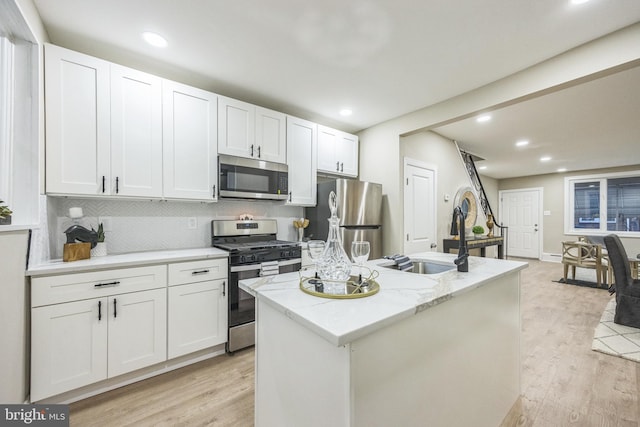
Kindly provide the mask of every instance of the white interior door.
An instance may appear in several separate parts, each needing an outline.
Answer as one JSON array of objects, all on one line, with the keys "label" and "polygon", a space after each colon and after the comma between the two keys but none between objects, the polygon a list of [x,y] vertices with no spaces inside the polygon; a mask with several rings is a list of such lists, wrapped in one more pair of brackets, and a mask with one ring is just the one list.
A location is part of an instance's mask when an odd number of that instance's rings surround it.
[{"label": "white interior door", "polygon": [[542,234],[541,229],[540,202],[542,189],[529,189],[502,191],[500,193],[500,218],[503,224],[508,227],[507,247],[509,256],[532,258],[540,259],[540,243]]},{"label": "white interior door", "polygon": [[433,250],[436,243],[436,172],[435,168],[409,159],[405,159],[404,172],[404,246],[404,253],[408,254]]}]

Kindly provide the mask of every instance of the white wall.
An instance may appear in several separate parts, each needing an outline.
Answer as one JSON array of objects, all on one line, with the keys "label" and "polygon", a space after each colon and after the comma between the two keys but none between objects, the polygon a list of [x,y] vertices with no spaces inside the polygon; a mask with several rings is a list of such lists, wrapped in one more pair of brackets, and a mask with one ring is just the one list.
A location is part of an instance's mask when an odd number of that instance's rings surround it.
[{"label": "white wall", "polygon": [[25,402],[28,390],[28,349],[29,325],[28,320],[29,307],[28,288],[24,274],[27,254],[28,231],[0,232],[0,334],[0,402],[4,404]]},{"label": "white wall", "polygon": [[479,112],[496,109],[610,74],[624,68],[640,65],[640,23],[638,23],[550,59],[506,78],[454,98],[383,123],[360,132],[360,177],[364,180],[382,183],[385,196],[383,223],[384,253],[396,253],[402,250],[402,193],[400,163],[400,137],[404,136],[475,115]]}]

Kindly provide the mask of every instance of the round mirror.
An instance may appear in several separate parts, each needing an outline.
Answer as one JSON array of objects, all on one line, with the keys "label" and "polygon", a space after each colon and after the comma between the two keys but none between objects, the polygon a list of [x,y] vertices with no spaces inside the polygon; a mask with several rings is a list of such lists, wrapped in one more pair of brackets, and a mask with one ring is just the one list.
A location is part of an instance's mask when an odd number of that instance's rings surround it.
[{"label": "round mirror", "polygon": [[477,206],[475,197],[470,187],[464,187],[459,189],[456,195],[454,202],[454,207],[460,206],[462,211],[465,213],[465,228],[468,233],[475,224],[477,216]]}]

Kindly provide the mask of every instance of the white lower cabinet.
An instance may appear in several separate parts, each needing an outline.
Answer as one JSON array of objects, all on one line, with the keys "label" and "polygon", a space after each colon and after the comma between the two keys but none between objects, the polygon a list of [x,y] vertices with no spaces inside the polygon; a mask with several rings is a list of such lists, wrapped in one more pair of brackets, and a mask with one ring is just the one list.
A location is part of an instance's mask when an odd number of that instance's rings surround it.
[{"label": "white lower cabinet", "polygon": [[167,317],[166,288],[120,295],[108,298],[108,377],[113,377],[167,360],[166,344],[167,336],[166,325]]},{"label": "white lower cabinet", "polygon": [[33,308],[31,312],[32,335],[31,340],[31,401],[35,401],[102,380],[107,378],[107,315],[106,310],[107,298],[101,298]]},{"label": "white lower cabinet", "polygon": [[168,357],[173,358],[227,342],[227,259],[220,259],[169,264],[168,313]]},{"label": "white lower cabinet", "polygon": [[36,401],[161,362],[166,360],[166,323],[167,319],[166,294],[166,264],[157,266],[132,268],[32,278],[31,343],[31,401]]}]

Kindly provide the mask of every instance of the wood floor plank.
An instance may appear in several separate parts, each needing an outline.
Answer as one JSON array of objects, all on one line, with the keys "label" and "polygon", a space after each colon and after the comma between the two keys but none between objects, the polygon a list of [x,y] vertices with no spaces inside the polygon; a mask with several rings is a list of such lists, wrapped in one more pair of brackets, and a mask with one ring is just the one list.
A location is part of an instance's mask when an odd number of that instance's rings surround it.
[{"label": "wood floor plank", "polygon": [[[521,358],[522,367],[521,382],[522,394],[499,427],[605,427],[640,427],[640,373],[637,363],[592,351],[591,346],[594,330],[610,297],[606,290],[560,284],[553,281],[562,276],[562,264],[527,260],[531,265],[522,272],[521,310],[522,314]],[[70,405],[70,425],[75,426],[240,426],[253,426],[254,402],[254,349],[245,349],[230,357],[225,355],[84,400]]]}]

